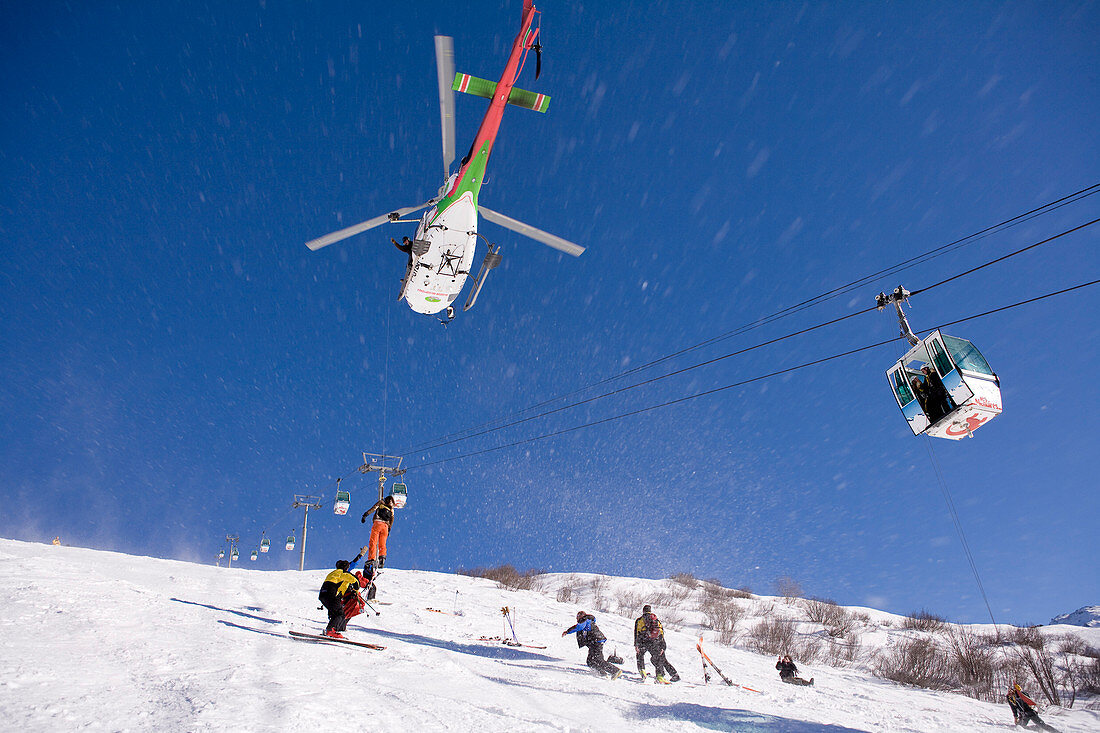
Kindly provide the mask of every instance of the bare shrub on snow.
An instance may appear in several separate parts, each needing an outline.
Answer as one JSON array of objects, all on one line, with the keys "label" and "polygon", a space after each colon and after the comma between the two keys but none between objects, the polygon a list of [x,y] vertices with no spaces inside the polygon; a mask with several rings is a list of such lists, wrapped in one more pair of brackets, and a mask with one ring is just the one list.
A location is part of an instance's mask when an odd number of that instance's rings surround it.
[{"label": "bare shrub on snow", "polygon": [[830,666],[839,667],[851,664],[860,658],[862,647],[862,643],[859,635],[854,629],[842,637],[825,636],[826,643],[820,654],[821,660]]},{"label": "bare shrub on snow", "polygon": [[821,624],[829,636],[835,639],[840,639],[855,631],[858,624],[854,616],[831,600],[811,598],[803,601],[807,616],[810,621]]},{"label": "bare shrub on snow", "polygon": [[945,629],[947,622],[944,618],[923,609],[911,615],[903,620],[902,624],[903,628],[917,631],[930,632],[936,632]]},{"label": "bare shrub on snow", "polygon": [[788,605],[792,605],[796,600],[802,597],[802,590],[800,584],[788,576],[784,576],[779,578],[775,581],[775,585],[778,595],[780,595]]},{"label": "bare shrub on snow", "polygon": [[1020,645],[1016,647],[1017,654],[1036,682],[1042,695],[1053,705],[1061,705],[1062,701],[1059,689],[1059,678],[1060,674],[1055,663],[1055,655],[1045,642],[1045,638],[1040,634],[1036,633],[1030,644]]},{"label": "bare shrub on snow", "polygon": [[534,569],[529,569],[524,572],[520,572],[513,566],[508,564],[490,568],[476,568],[468,570],[460,568],[457,573],[461,575],[484,578],[495,581],[499,587],[511,590],[540,590],[543,584],[542,571]]},{"label": "bare shrub on snow", "polygon": [[976,633],[962,626],[948,625],[944,633],[958,682],[962,687],[965,694],[976,699],[993,701],[999,698],[1000,694],[994,692],[997,675],[998,662],[996,648],[999,639],[995,636]]},{"label": "bare shrub on snow", "polygon": [[641,595],[631,591],[620,591],[615,597],[617,612],[621,615],[628,618],[633,618],[640,609],[643,604]]},{"label": "bare shrub on snow", "polygon": [[683,613],[677,609],[673,608],[668,608],[663,611],[660,617],[665,628],[675,630],[680,630],[683,626],[685,617]]},{"label": "bare shrub on snow", "polygon": [[684,572],[669,575],[669,579],[675,582],[685,586],[690,589],[695,589],[700,585],[700,581],[695,576],[690,573]]},{"label": "bare shrub on snow", "polygon": [[744,615],[745,611],[738,603],[712,595],[707,595],[698,607],[704,618],[704,625],[716,631],[718,643],[728,645],[732,643],[738,623]]},{"label": "bare shrub on snow", "polygon": [[953,686],[950,657],[931,638],[917,638],[915,639],[904,639],[883,649],[875,656],[872,673],[880,677],[904,684],[922,687],[935,690],[950,690]]},{"label": "bare shrub on snow", "polygon": [[791,653],[794,646],[794,627],[790,622],[779,619],[763,620],[755,625],[746,637],[746,644],[750,650],[763,654],[774,655]]},{"label": "bare shrub on snow", "polygon": [[589,581],[587,590],[592,594],[592,603],[593,607],[596,611],[605,612],[609,609],[606,599],[606,595],[610,581],[606,576],[596,575]]}]

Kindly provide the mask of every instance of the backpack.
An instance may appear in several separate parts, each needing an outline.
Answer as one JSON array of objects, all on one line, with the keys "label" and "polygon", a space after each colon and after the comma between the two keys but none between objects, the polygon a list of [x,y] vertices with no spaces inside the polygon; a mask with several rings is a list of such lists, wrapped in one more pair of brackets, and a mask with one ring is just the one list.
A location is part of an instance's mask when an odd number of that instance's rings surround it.
[{"label": "backpack", "polygon": [[661,628],[660,623],[655,615],[650,613],[644,615],[644,622],[645,626],[644,637],[650,640],[658,640],[661,636]]}]

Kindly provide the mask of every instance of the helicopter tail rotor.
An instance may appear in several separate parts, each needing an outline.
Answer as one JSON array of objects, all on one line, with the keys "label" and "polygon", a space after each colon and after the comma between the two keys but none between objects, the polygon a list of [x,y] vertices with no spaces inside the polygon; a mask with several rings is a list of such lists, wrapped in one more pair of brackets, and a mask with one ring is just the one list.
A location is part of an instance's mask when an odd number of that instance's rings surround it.
[{"label": "helicopter tail rotor", "polygon": [[445,178],[449,175],[451,163],[455,160],[455,107],[452,86],[455,76],[453,37],[436,35],[435,45],[442,132],[442,148]]}]

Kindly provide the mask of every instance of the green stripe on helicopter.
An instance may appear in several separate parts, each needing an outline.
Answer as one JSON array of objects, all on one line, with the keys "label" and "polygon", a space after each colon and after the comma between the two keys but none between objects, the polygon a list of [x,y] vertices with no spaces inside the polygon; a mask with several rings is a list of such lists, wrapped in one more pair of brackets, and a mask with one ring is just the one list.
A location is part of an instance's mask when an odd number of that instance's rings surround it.
[{"label": "green stripe on helicopter", "polygon": [[[490,99],[494,96],[497,84],[488,80],[461,73],[456,73],[452,86],[452,90]],[[506,103],[544,113],[548,110],[550,98],[549,96],[528,91],[513,87]]]},{"label": "green stripe on helicopter", "polygon": [[491,141],[486,141],[473,157],[462,178],[458,182],[453,192],[439,200],[436,205],[436,216],[432,218],[432,222],[455,201],[467,192],[471,193],[473,202],[476,209],[480,188],[483,182]]}]

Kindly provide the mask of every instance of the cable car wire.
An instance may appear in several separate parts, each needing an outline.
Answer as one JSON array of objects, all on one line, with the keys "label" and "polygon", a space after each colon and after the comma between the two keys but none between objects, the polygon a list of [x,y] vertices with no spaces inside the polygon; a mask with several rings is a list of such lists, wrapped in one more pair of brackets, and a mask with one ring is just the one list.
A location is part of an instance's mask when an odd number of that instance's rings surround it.
[{"label": "cable car wire", "polygon": [[[477,428],[459,431],[449,440],[440,440],[424,447],[411,449],[406,452],[424,452],[501,430],[612,396],[736,356],[864,314],[877,309],[876,305],[790,333],[663,374],[659,375],[552,409],[475,432],[468,432]],[[994,264],[1023,253],[1100,222],[1098,218],[970,269],[934,284],[914,291],[911,295],[925,292]],[[518,415],[535,408],[528,408],[513,414]],[[547,404],[556,400],[550,400],[539,404]],[[500,419],[485,424],[490,425]]]},{"label": "cable car wire", "polygon": [[[498,451],[553,437],[664,408],[810,367],[890,344],[901,337],[897,336],[890,339],[846,351],[719,387],[608,417],[497,446],[411,466],[407,470],[424,468]],[[1100,278],[1029,299],[942,324],[931,329],[925,329],[927,333],[984,317],[1098,284]]]},{"label": "cable car wire", "polygon": [[975,560],[967,539],[953,499],[947,486],[933,448],[931,437],[925,434],[926,448],[942,495],[947,505],[953,523],[963,548],[966,557],[990,618],[995,628],[997,624]]},{"label": "cable car wire", "polygon": [[652,367],[687,353],[747,332],[839,296],[875,279],[892,275],[978,241],[992,234],[1012,227],[1076,202],[1100,192],[1100,183],[1096,183],[1033,209],[883,269],[827,291],[726,332],[611,376],[511,413],[490,420],[473,427],[457,431],[413,446],[408,452],[427,450],[453,442],[448,440],[463,433],[479,429],[583,392]]}]

